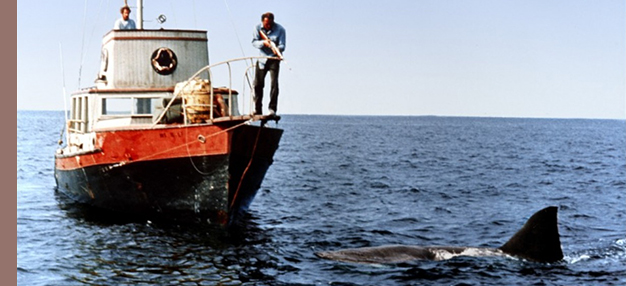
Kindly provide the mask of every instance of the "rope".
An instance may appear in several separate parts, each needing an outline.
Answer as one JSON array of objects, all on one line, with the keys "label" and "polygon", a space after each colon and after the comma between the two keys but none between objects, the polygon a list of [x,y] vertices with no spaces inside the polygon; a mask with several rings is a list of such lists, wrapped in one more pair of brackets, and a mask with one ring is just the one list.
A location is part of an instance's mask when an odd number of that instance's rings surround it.
[{"label": "rope", "polygon": [[[236,28],[232,15],[231,11],[229,7],[228,2],[227,0],[224,0],[224,2],[228,11],[230,20],[233,27],[234,32],[239,44],[241,52],[243,57],[246,57],[241,41]],[[252,65],[252,59],[250,59],[251,63]]]},{"label": "rope", "polygon": [[271,57],[263,57],[258,56],[254,57],[249,57],[237,58],[225,61],[220,62],[215,64],[208,65],[204,67],[199,70],[189,78],[185,84],[180,88],[179,93],[174,93],[173,96],[169,102],[164,108],[161,112],[157,119],[153,121],[152,126],[156,126],[159,123],[171,106],[176,98],[181,94],[184,89],[189,83],[191,80],[199,76],[203,72],[208,71],[210,74],[210,69],[219,65],[228,64],[232,62],[240,61],[244,61],[263,58],[268,59],[278,59]]},{"label": "rope", "polygon": [[249,169],[252,163],[259,139],[262,128],[260,127],[258,131],[251,155],[250,161],[242,174],[239,181],[237,189],[233,197],[230,207],[232,209],[237,198],[239,192],[242,185],[243,180]]},{"label": "rope", "polygon": [[[240,49],[243,57],[246,57],[245,50],[244,52],[243,46],[237,31],[235,23],[233,19],[232,13],[228,4],[228,0],[224,0],[224,2],[228,11],[231,24],[235,33],[236,38],[237,38]],[[250,81],[250,73],[248,68],[245,73],[245,79],[246,79],[249,86],[252,87],[252,85]],[[254,65],[254,61],[252,59],[248,59],[250,60],[250,65]],[[252,89],[251,87],[251,91],[252,93]]]},{"label": "rope", "polygon": [[[102,9],[102,7],[104,0],[101,0],[98,7],[97,13],[98,15],[96,19],[95,23],[100,23],[102,18],[105,14]],[[91,33],[87,42],[87,47],[89,48],[91,45],[92,40],[95,34],[95,31],[97,27],[97,25],[94,25]],[[82,58],[81,60],[81,66],[82,64]],[[107,2],[107,7],[108,5],[108,0]]]},{"label": "rope", "polygon": [[[171,11],[173,16],[170,18],[173,18],[173,26],[178,26],[177,21],[176,13],[174,5],[174,1],[169,1],[170,3],[170,11]],[[195,18],[195,13],[194,16]]]},{"label": "rope", "polygon": [[[193,161],[189,148],[188,149],[189,144],[186,144],[187,151],[189,160],[190,160],[191,164],[196,171],[200,174],[206,176],[214,173],[217,171],[212,172],[208,172],[206,173],[201,171],[196,165]],[[234,127],[229,128],[213,134],[210,136],[215,136],[218,134],[220,134],[226,131],[228,131],[247,123],[247,120],[246,122],[239,124]],[[188,137],[189,128],[185,128],[187,137]],[[205,139],[206,141],[206,136]]]},{"label": "rope", "polygon": [[197,28],[197,20],[196,11],[199,11],[196,8],[195,0],[193,1],[192,2],[192,6],[194,11],[193,16],[194,14],[194,28],[198,29]]},{"label": "rope", "polygon": [[[111,169],[125,165],[129,163],[133,163],[146,161],[150,159],[159,155],[173,151],[181,148],[186,147],[188,148],[189,145],[197,143],[195,141],[191,141],[186,143],[185,143],[175,147],[164,150],[160,152],[154,153],[148,156],[142,158],[138,160],[128,161],[123,161],[113,165],[108,169]],[[216,136],[222,133],[228,132],[241,126],[247,124],[250,120],[244,122],[217,132],[210,135],[206,135],[205,138],[209,138],[215,136]]]},{"label": "rope", "polygon": [[[78,80],[78,89],[80,86],[82,75],[82,69],[84,62],[85,39],[86,29],[87,7],[87,0],[85,0],[84,14],[83,27],[83,33],[81,47],[81,51],[79,71]],[[98,23],[100,22],[105,13],[102,13],[102,7],[104,0],[100,0],[98,7],[98,15],[95,22]],[[87,43],[87,48],[90,48],[91,44],[97,25],[94,25],[88,40]],[[107,0],[107,8],[110,1]]]},{"label": "rope", "polygon": [[[62,47],[61,43],[59,43],[60,51],[61,66],[63,83],[63,93],[64,111],[65,126],[69,123],[68,113],[67,102],[66,94],[65,77],[63,62],[63,58]],[[66,138],[66,143],[69,144],[69,130],[65,130]]]},{"label": "rope", "polygon": [[79,69],[78,84],[78,88],[80,88],[80,84],[82,71],[82,68],[84,60],[84,48],[85,36],[85,32],[87,13],[87,0],[85,0],[84,11],[83,28],[81,48],[81,61]]}]

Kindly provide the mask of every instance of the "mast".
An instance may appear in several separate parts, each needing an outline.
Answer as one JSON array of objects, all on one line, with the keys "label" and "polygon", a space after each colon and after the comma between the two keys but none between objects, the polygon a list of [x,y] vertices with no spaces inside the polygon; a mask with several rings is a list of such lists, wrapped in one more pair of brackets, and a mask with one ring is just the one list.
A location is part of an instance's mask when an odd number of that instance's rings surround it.
[{"label": "mast", "polygon": [[143,28],[143,9],[142,0],[137,0],[137,28],[138,30],[142,30]]}]

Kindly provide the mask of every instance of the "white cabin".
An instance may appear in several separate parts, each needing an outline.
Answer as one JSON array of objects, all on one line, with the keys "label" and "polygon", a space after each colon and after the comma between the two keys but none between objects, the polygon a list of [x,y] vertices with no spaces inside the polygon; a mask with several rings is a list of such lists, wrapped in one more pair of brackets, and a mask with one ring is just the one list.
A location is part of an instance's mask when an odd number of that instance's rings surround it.
[{"label": "white cabin", "polygon": [[[135,128],[139,125],[153,124],[173,97],[176,84],[187,81],[199,70],[209,65],[207,37],[206,31],[177,30],[162,30],[113,30],[105,35],[102,42],[101,65],[94,87],[80,90],[72,94],[69,130],[72,135],[68,138],[70,142],[84,134],[96,130],[118,128]],[[240,115],[237,106],[237,92],[231,90],[225,97],[226,104],[233,103],[230,115]],[[199,73],[198,79],[209,80],[209,72]]]},{"label": "white cabin", "polygon": [[206,31],[164,30],[113,30],[104,36],[102,44],[101,67],[95,87],[101,90],[118,89],[128,89],[135,90],[140,89],[173,88],[176,83],[186,80],[198,70],[208,65],[208,48]]}]

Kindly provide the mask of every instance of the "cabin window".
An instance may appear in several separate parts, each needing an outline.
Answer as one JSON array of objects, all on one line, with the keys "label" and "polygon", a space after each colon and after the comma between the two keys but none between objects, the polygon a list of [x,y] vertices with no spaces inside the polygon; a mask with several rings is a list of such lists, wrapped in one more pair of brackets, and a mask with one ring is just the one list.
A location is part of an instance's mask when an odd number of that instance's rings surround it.
[{"label": "cabin window", "polygon": [[136,99],[135,100],[135,105],[136,109],[135,110],[135,114],[151,114],[151,99],[147,98],[138,98]]},{"label": "cabin window", "polygon": [[151,115],[153,112],[153,106],[155,106],[153,102],[156,99],[148,98],[103,98],[101,106],[101,115]]},{"label": "cabin window", "polygon": [[88,97],[84,96],[76,96],[72,98],[71,104],[72,108],[70,114],[70,122],[69,127],[71,131],[78,132],[83,132],[83,133],[88,131],[88,120],[89,112]]},{"label": "cabin window", "polygon": [[74,97],[73,96],[71,105],[72,107],[70,114],[70,130],[77,132],[79,129],[79,124],[78,120],[79,120],[78,116],[79,112],[79,97]]},{"label": "cabin window", "polygon": [[102,115],[132,115],[132,99],[128,98],[106,98],[102,100]]},{"label": "cabin window", "polygon": [[88,132],[88,124],[87,124],[89,121],[89,106],[88,101],[89,103],[88,97],[83,97],[81,109],[82,114],[81,118],[82,120],[81,125],[82,123],[81,130],[84,132]]}]

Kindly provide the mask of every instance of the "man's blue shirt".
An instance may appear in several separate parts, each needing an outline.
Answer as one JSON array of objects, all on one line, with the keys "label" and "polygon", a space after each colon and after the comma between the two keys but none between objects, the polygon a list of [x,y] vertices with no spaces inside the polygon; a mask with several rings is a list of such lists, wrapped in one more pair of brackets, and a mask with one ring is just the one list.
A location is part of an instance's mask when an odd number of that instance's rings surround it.
[{"label": "man's blue shirt", "polygon": [[[264,46],[263,42],[265,42],[261,36],[259,31],[263,31],[270,39],[273,43],[274,42],[281,53],[284,52],[286,45],[286,32],[284,28],[278,23],[274,23],[271,30],[266,30],[264,29],[262,24],[258,24],[255,29],[252,41],[252,45],[260,50],[260,56],[270,57],[274,57],[276,56],[271,49],[271,48]],[[260,59],[259,62],[262,68],[267,60],[265,59]]]}]

